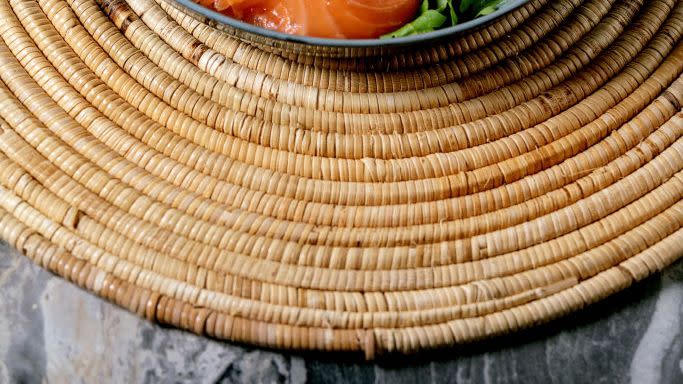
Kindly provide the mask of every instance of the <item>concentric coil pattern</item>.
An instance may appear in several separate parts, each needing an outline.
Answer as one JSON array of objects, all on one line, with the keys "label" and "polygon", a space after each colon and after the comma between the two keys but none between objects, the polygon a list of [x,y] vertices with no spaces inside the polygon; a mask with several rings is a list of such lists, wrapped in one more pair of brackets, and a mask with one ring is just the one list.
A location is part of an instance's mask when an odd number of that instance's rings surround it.
[{"label": "concentric coil pattern", "polygon": [[440,45],[361,59],[335,59],[273,53],[237,40],[176,10],[167,0],[0,0],[0,235],[40,265],[146,318],[220,338],[278,348],[366,352],[366,356],[447,346],[509,332],[566,314],[620,290],[683,257],[683,44],[683,2],[674,0],[534,0],[481,29]]}]

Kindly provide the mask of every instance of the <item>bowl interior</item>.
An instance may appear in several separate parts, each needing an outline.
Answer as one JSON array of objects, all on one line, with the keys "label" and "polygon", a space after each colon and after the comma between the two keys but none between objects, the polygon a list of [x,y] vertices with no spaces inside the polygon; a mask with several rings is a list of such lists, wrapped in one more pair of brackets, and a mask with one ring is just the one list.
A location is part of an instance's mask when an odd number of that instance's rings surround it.
[{"label": "bowl interior", "polygon": [[393,39],[336,39],[312,37],[287,34],[258,27],[227,16],[200,5],[191,0],[162,0],[173,6],[214,27],[225,31],[243,40],[271,49],[288,51],[292,53],[318,54],[323,53],[332,54],[336,53],[346,56],[353,56],[363,52],[370,54],[385,52],[387,48],[413,46],[429,42],[446,39],[451,36],[482,26],[490,21],[503,15],[528,2],[530,0],[505,0],[495,12],[454,26],[423,34]]}]

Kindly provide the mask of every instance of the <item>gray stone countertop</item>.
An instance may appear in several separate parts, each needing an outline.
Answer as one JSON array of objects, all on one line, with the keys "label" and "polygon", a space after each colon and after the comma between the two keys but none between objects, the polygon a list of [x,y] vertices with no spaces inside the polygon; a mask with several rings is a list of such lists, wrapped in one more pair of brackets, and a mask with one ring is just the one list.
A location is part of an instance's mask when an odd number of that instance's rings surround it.
[{"label": "gray stone countertop", "polygon": [[359,356],[320,354],[286,354],[231,344],[150,323],[62,280],[34,265],[4,243],[0,242],[0,383],[325,383],[485,383],[683,383],[683,344],[681,315],[683,311],[683,262],[678,262],[664,272],[596,305],[552,323],[512,335],[488,341],[410,357],[389,357],[374,363],[367,363]]}]

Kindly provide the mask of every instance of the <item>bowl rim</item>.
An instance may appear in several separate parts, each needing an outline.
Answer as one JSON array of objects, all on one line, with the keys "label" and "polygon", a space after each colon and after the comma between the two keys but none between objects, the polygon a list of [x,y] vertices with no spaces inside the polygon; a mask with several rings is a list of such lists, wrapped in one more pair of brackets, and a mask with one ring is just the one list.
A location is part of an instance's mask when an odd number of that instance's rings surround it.
[{"label": "bowl rim", "polygon": [[259,27],[219,13],[190,0],[170,0],[219,24],[224,24],[230,27],[253,34],[285,42],[303,44],[312,46],[342,48],[374,48],[412,45],[442,39],[451,35],[477,27],[503,15],[525,4],[531,0],[509,0],[495,11],[487,15],[450,27],[427,33],[399,38],[385,39],[343,39],[323,38],[288,34]]}]

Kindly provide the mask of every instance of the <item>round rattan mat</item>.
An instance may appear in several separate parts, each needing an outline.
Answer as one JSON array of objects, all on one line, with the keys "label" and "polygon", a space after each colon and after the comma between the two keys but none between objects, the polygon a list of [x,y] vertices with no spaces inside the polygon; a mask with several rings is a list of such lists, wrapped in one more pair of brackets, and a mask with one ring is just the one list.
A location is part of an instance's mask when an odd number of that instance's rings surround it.
[{"label": "round rattan mat", "polygon": [[683,256],[683,44],[683,2],[674,0],[535,0],[478,31],[435,46],[358,59],[335,59],[269,52],[231,38],[157,0],[0,0],[0,236],[42,266],[146,318],[211,336],[276,348],[366,352],[366,356],[447,346],[509,332],[567,314],[629,286]]}]

